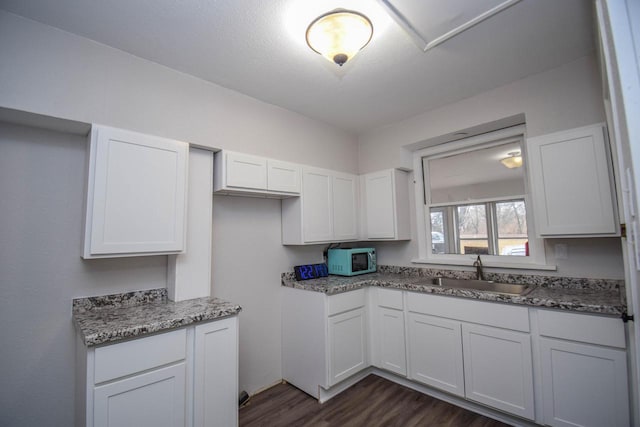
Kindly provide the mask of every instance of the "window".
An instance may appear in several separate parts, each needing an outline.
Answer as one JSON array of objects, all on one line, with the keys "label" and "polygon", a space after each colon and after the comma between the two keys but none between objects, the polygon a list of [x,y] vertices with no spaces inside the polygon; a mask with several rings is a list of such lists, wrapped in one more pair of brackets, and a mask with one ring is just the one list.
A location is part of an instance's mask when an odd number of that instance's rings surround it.
[{"label": "window", "polygon": [[469,265],[472,259],[479,255],[491,265],[524,268],[546,268],[542,240],[535,237],[530,218],[532,213],[528,201],[526,173],[526,165],[522,163],[506,162],[512,167],[507,167],[501,160],[510,157],[522,157],[524,127],[520,126],[461,140],[447,143],[418,151],[414,154],[416,170],[421,170],[424,179],[417,183],[416,199],[423,198],[423,203],[416,203],[418,218],[424,218],[424,224],[418,224],[420,234],[418,262]]},{"label": "window", "polygon": [[[489,202],[478,204],[466,204],[454,206],[431,208],[430,214],[431,218],[432,253],[437,254],[453,253],[458,254],[474,254],[524,256],[528,256],[528,238],[526,224],[526,212],[524,199],[507,201]],[[447,218],[454,218],[453,226],[449,226]],[[455,245],[449,245],[448,241],[453,241]],[[450,246],[456,249],[450,250]]]}]

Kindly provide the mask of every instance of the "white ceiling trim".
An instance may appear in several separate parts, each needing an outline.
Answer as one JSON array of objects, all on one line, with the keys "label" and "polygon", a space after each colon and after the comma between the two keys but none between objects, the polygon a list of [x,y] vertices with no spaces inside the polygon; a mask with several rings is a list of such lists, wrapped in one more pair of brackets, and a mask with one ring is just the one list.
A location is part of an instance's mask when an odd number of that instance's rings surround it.
[{"label": "white ceiling trim", "polygon": [[428,41],[426,36],[422,35],[411,22],[397,7],[392,4],[392,0],[378,0],[388,11],[392,17],[408,34],[413,40],[419,48],[426,52],[435,47],[491,17],[512,6],[523,0],[507,0],[488,10],[430,41]]}]

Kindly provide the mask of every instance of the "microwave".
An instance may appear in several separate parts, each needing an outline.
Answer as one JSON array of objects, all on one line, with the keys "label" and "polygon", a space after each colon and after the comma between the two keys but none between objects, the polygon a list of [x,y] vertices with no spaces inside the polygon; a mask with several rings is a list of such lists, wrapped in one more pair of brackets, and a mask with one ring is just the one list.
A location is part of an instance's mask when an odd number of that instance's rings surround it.
[{"label": "microwave", "polygon": [[329,274],[347,276],[352,276],[362,274],[375,272],[377,270],[376,253],[374,248],[353,248],[349,249],[343,248],[328,249],[328,257],[327,261]]}]

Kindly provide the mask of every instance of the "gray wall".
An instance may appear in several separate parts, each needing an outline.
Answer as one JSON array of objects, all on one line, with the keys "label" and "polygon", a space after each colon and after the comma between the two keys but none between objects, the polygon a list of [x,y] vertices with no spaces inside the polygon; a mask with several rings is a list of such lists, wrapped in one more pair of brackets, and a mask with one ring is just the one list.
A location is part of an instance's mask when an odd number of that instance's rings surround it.
[{"label": "gray wall", "polygon": [[77,297],[165,287],[167,258],[160,256],[105,260],[82,260],[80,256],[85,172],[84,164],[86,141],[81,137],[0,123],[0,323],[2,330],[2,345],[0,349],[0,426],[69,426],[73,424],[73,398],[75,361],[74,332],[71,317],[71,300]]}]

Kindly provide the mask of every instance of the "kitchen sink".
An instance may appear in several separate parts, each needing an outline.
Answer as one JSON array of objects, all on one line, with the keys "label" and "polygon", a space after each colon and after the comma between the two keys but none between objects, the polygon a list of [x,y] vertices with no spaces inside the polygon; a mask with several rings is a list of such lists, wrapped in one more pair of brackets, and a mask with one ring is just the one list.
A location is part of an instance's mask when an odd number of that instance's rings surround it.
[{"label": "kitchen sink", "polygon": [[443,278],[439,277],[432,280],[432,284],[443,287],[454,288],[477,290],[502,294],[511,295],[524,295],[529,289],[528,285],[516,284],[510,284],[481,280],[459,279]]}]

